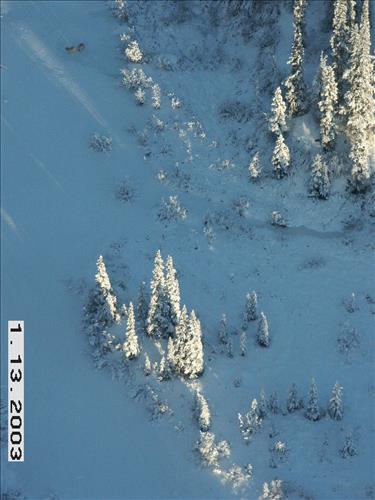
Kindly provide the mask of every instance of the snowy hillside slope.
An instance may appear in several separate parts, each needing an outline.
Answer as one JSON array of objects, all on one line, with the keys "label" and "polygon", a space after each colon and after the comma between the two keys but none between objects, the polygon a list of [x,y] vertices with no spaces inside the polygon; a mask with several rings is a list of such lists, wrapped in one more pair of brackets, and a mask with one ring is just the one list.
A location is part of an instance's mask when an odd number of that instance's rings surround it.
[{"label": "snowy hillside slope", "polygon": [[[290,133],[291,154],[294,159],[291,175],[279,181],[273,177],[271,163],[273,140],[266,122],[274,89],[287,75],[292,32],[292,11],[288,2],[272,2],[259,10],[251,26],[245,25],[239,16],[224,18],[207,2],[130,2],[127,23],[115,20],[106,2],[3,1],[2,6],[2,331],[8,319],[23,318],[26,326],[26,463],[6,464],[6,449],[2,449],[2,491],[19,490],[28,498],[145,498],[259,498],[264,483],[280,478],[287,498],[346,499],[372,498],[374,494],[374,274],[372,194],[354,196],[345,189],[345,176],[334,177],[331,196],[325,202],[310,198],[307,187],[312,156],[317,153],[319,132],[313,110],[293,120]],[[82,330],[82,310],[94,281],[97,257],[102,254],[119,304],[136,303],[140,283],[150,280],[156,251],[173,256],[181,290],[181,302],[197,312],[202,325],[205,359],[205,373],[196,380],[145,378],[142,357],[124,363],[122,352],[108,353],[104,359],[109,369],[96,370],[86,332]],[[263,388],[267,397],[275,390],[283,407],[290,385],[295,381],[306,404],[311,378],[317,382],[320,406],[325,408],[335,381],[344,387],[344,419],[335,422],[327,416],[316,422],[306,419],[303,412],[269,415],[249,445],[243,441],[237,418],[248,410]],[[222,473],[203,467],[195,448],[200,432],[193,413],[194,394],[198,389],[207,399],[217,440],[228,440],[232,452],[221,464],[225,472],[234,465],[253,466],[253,479],[238,487]],[[330,44],[324,23],[329,13],[327,2],[308,3],[305,78],[311,84],[316,75],[321,50]],[[247,356],[240,356],[240,336],[247,292],[257,291],[259,307],[267,316],[272,344],[267,350],[256,344],[257,322],[250,322],[247,332]],[[138,105],[133,92],[122,86],[120,69],[141,68],[153,84],[146,86],[144,105]],[[142,355],[147,351],[153,363],[159,363],[165,340],[155,343],[140,332]],[[113,138],[112,151],[98,153],[88,146],[94,133]],[[249,181],[248,164],[258,150],[264,172],[256,184]],[[165,203],[174,195],[186,213],[176,220],[165,218]],[[225,313],[234,356],[218,340],[220,317]],[[123,52],[129,42],[136,40],[143,55],[141,63],[129,63]],[[339,452],[350,432],[359,454],[343,458]],[[288,227],[276,227],[269,222],[274,210],[286,218]],[[155,415],[152,393],[169,407],[164,415]],[[124,341],[125,319],[111,330],[119,343]],[[68,54],[64,48],[85,42],[84,52]],[[287,453],[281,456],[273,447],[279,440],[286,445]],[[160,109],[153,100],[154,84],[160,87]],[[6,357],[5,339],[2,335],[2,362]],[[356,298],[353,310],[348,306],[353,292]],[[5,362],[0,376],[6,380]]]}]

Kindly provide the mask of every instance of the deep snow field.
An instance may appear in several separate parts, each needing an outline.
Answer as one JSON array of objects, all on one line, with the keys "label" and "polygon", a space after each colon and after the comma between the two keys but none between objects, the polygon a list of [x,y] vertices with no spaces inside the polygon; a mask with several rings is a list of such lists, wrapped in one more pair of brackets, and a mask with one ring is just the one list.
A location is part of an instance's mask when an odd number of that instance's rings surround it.
[{"label": "deep snow field", "polygon": [[[292,33],[292,10],[288,2],[279,2],[279,15],[275,20],[265,4],[250,27],[235,18],[212,18],[202,2],[130,2],[128,22],[120,23],[105,1],[1,1],[1,150],[2,284],[1,393],[6,398],[6,332],[8,318],[25,320],[25,463],[7,463],[6,441],[1,448],[1,491],[4,498],[71,499],[259,498],[264,483],[280,478],[286,498],[354,500],[375,497],[374,468],[374,319],[375,315],[373,194],[353,195],[345,189],[345,174],[334,178],[331,196],[325,201],[310,198],[307,187],[311,158],[318,150],[319,129],[313,111],[293,120],[288,137],[293,162],[291,175],[279,181],[272,176],[271,160],[273,141],[265,120],[274,90],[287,75]],[[140,282],[150,283],[155,253],[160,248],[163,258],[172,255],[178,273],[182,303],[196,311],[202,324],[205,358],[205,373],[195,381],[144,379],[141,359],[125,363],[118,357],[99,370],[81,323],[88,290],[94,285],[97,259],[102,254],[119,303],[136,302]],[[336,380],[343,388],[344,418],[336,422],[327,416],[316,422],[306,419],[303,412],[269,415],[249,445],[242,440],[237,413],[244,413],[263,388],[267,397],[276,390],[282,407],[293,381],[306,402],[312,377],[317,383],[320,407],[325,408]],[[200,433],[192,411],[197,386],[207,399],[212,415],[212,433],[230,443],[231,453],[221,467],[253,465],[253,479],[237,488],[209,467],[203,467],[195,447]],[[305,81],[312,86],[321,51],[329,45],[328,2],[315,0],[307,5]],[[240,356],[240,334],[247,292],[257,291],[259,309],[267,314],[272,346],[264,350],[255,343],[256,323],[248,325],[247,356]],[[153,107],[150,87],[141,106],[121,82],[121,69],[139,67],[161,90],[160,110]],[[173,195],[187,212],[181,219],[163,219],[161,207]],[[217,340],[221,314],[225,313],[234,356],[229,357]],[[170,408],[164,415],[156,416],[144,395],[147,384]],[[127,44],[119,38],[137,42],[144,56],[140,64],[129,63],[123,53]],[[113,138],[112,151],[96,152],[89,145],[94,133]],[[249,181],[248,164],[257,150],[264,170],[258,183]],[[350,432],[358,454],[344,458],[338,453]],[[270,225],[271,212],[278,211],[287,219],[287,228]],[[278,440],[286,444],[287,455],[278,460],[271,449]],[[85,51],[69,54],[64,48],[85,42]],[[128,201],[119,198],[118,189],[125,183],[131,195]],[[125,328],[123,324],[115,330],[121,340]],[[344,336],[351,347],[341,352]],[[354,292],[354,309],[347,306]],[[155,348],[152,361],[161,361]]]}]

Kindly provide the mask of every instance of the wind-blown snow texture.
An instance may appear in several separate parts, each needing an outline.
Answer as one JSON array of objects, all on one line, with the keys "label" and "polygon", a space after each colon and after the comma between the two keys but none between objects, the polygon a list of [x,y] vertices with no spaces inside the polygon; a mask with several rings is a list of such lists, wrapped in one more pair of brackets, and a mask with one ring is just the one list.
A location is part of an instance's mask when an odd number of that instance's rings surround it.
[{"label": "wind-blown snow texture", "polygon": [[[200,2],[131,2],[128,23],[120,24],[103,1],[2,1],[1,127],[2,131],[2,340],[2,397],[6,392],[6,320],[23,318],[26,330],[25,463],[8,464],[2,447],[1,493],[18,490],[28,498],[98,499],[159,498],[259,498],[263,482],[281,478],[288,498],[353,499],[374,498],[374,361],[373,340],[375,305],[373,246],[374,223],[370,194],[354,196],[346,192],[343,177],[334,178],[328,201],[310,199],[307,187],[311,160],[319,151],[316,141],[320,134],[312,111],[293,120],[290,135],[292,175],[279,181],[271,175],[273,140],[263,114],[269,112],[274,90],[288,74],[287,64],[292,40],[292,14],[288,2],[279,3],[280,12],[273,22],[260,13],[251,26],[242,26],[235,18],[217,21]],[[205,345],[205,372],[199,380],[185,385],[178,380],[153,383],[174,413],[152,421],[139,391],[145,384],[140,370],[126,371],[127,379],[112,380],[108,370],[96,371],[80,321],[87,291],[94,284],[95,264],[101,254],[120,303],[135,303],[140,282],[150,280],[155,252],[160,248],[163,256],[172,255],[179,275],[182,303],[199,313]],[[343,387],[344,417],[338,422],[326,416],[317,422],[306,419],[303,411],[269,416],[247,446],[238,426],[238,413],[245,414],[263,387],[267,398],[276,390],[281,408],[294,381],[306,405],[312,377],[316,381],[320,406],[326,408],[336,380]],[[253,465],[253,479],[241,493],[201,466],[195,447],[200,432],[192,412],[197,387],[209,404],[213,431],[218,440],[227,439],[232,449],[226,464]],[[305,77],[310,86],[319,69],[320,50],[329,46],[329,35],[323,26],[330,13],[327,2],[316,1],[308,3]],[[246,356],[240,356],[240,338],[247,293],[257,291],[258,309],[267,315],[271,345],[265,349],[256,344],[257,321],[249,322]],[[138,105],[134,93],[121,86],[120,69],[140,67],[161,89],[161,109],[151,107],[152,89],[146,88],[144,105]],[[220,317],[225,312],[234,357],[221,353],[218,337]],[[143,56],[141,64],[128,63],[124,54],[123,32],[138,43]],[[89,147],[94,133],[112,138],[112,151],[98,153]],[[250,182],[248,165],[258,150],[263,174],[257,182]],[[344,459],[339,453],[350,431],[359,454]],[[272,211],[279,211],[288,223],[284,228],[270,224]],[[164,208],[170,196],[176,196],[182,212]],[[69,54],[64,48],[84,41],[85,51]],[[278,440],[286,444],[287,454],[280,456]],[[351,293],[356,297],[354,308],[350,307]],[[123,343],[125,327],[117,331]]]}]

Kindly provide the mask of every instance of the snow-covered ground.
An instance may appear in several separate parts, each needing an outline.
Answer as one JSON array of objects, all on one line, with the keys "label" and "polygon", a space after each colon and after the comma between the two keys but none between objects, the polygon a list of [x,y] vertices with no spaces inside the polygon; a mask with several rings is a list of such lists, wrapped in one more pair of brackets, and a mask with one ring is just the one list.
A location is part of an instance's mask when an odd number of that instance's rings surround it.
[{"label": "snow-covered ground", "polygon": [[[2,1],[1,99],[2,332],[8,319],[24,319],[26,332],[25,433],[25,463],[8,464],[2,447],[1,491],[19,490],[28,498],[96,499],[165,498],[259,498],[264,482],[281,478],[289,498],[344,499],[374,498],[374,470],[374,223],[370,195],[355,197],[346,191],[343,176],[335,178],[328,201],[311,199],[307,187],[311,158],[318,150],[319,132],[312,112],[294,120],[289,135],[293,174],[279,181],[270,174],[273,139],[264,121],[274,89],[286,75],[292,34],[291,9],[283,2],[278,16],[261,12],[251,27],[237,24],[236,18],[216,21],[201,2],[130,2],[129,22],[120,24],[104,1]],[[172,256],[179,275],[182,303],[196,310],[202,323],[205,352],[205,373],[195,382],[147,380],[172,412],[153,420],[143,394],[146,381],[138,361],[130,362],[118,381],[107,369],[96,371],[82,324],[82,311],[88,290],[94,283],[96,258],[102,254],[119,302],[136,302],[139,284],[150,279],[155,251]],[[336,422],[326,417],[316,423],[306,419],[303,413],[269,416],[249,446],[241,438],[237,414],[246,412],[263,387],[267,396],[277,390],[281,406],[293,381],[306,401],[312,376],[317,382],[320,405],[325,408],[335,381],[344,387],[344,419]],[[194,446],[200,434],[192,412],[194,387],[200,387],[211,408],[213,433],[230,444],[231,454],[223,466],[252,464],[253,480],[238,492],[201,464]],[[322,25],[328,13],[327,2],[313,1],[307,8],[306,82],[311,83],[316,74],[321,49],[330,43]],[[247,292],[257,290],[259,306],[267,315],[272,345],[264,350],[255,343],[256,322],[249,325],[247,356],[240,356],[239,341]],[[141,68],[161,91],[160,110],[152,106],[152,87],[145,89],[145,104],[138,105],[132,91],[122,87],[120,69]],[[225,313],[234,348],[233,358],[223,353],[217,339],[221,314]],[[175,195],[187,214],[180,220],[163,220],[161,206]],[[88,146],[94,133],[113,138],[112,152],[95,152]],[[258,183],[249,182],[248,164],[258,150],[264,171]],[[129,42],[136,40],[144,56],[140,64],[130,64],[122,52]],[[343,459],[338,452],[350,431],[359,454]],[[287,458],[270,467],[275,441],[286,443]],[[359,331],[352,351],[340,352],[338,339],[349,336],[352,329]],[[2,335],[2,397],[6,388],[6,336]],[[277,210],[287,219],[288,228],[270,225],[271,213]],[[125,182],[132,194],[130,201],[119,200],[118,191]],[[85,51],[69,54],[64,48],[85,42]],[[356,298],[354,312],[345,307],[353,292]],[[155,350],[152,361],[160,361]]]}]

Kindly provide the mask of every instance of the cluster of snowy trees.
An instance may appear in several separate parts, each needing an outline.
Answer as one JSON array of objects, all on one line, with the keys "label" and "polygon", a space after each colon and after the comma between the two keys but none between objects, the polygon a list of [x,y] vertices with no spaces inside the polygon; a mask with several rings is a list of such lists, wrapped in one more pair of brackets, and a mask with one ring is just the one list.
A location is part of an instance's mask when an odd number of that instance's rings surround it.
[{"label": "cluster of snowy trees", "polygon": [[[91,343],[105,350],[122,350],[126,358],[130,360],[138,357],[141,351],[137,330],[144,332],[156,341],[163,339],[166,343],[166,350],[162,356],[158,370],[158,377],[162,380],[168,379],[174,372],[189,378],[195,378],[203,372],[204,366],[204,359],[201,324],[193,309],[189,315],[186,306],[180,307],[180,289],[172,257],[168,256],[165,266],[160,251],[155,255],[154,266],[150,287],[150,298],[148,302],[146,295],[145,283],[142,283],[136,312],[132,302],[127,306],[118,307],[117,300],[112,287],[102,255],[97,262],[96,288],[91,292],[86,310],[86,314],[90,327]],[[126,316],[125,340],[121,346],[116,342],[116,338],[109,332],[112,326],[119,323]],[[146,353],[144,369],[146,375],[150,374],[152,370],[150,359]]]},{"label": "cluster of snowy trees", "polygon": [[[375,92],[374,59],[371,53],[369,7],[369,0],[363,0],[360,16],[357,12],[359,8],[355,0],[334,0],[330,52],[321,54],[318,83],[317,102],[311,103],[319,109],[321,154],[316,155],[313,159],[311,177],[311,190],[313,195],[323,199],[328,198],[330,186],[329,169],[329,153],[334,150],[339,135],[343,136],[348,144],[351,164],[351,173],[350,184],[354,192],[364,191],[369,185],[371,175],[370,162],[370,148],[374,141],[375,127]],[[294,0],[294,30],[292,50],[289,62],[291,69],[290,74],[284,83],[286,91],[284,100],[281,88],[276,89],[272,102],[269,123],[270,129],[275,135],[275,145],[272,161],[276,177],[280,178],[287,174],[290,166],[290,154],[283,135],[288,129],[288,123],[290,119],[306,111],[308,98],[303,75],[304,49],[304,16],[307,0]]]},{"label": "cluster of snowy trees", "polygon": [[[284,407],[281,409],[276,391],[272,392],[267,401],[263,388],[260,392],[259,401],[255,399],[252,400],[249,411],[244,414],[239,413],[238,416],[240,430],[245,442],[249,443],[256,432],[261,429],[263,419],[270,414],[277,414],[281,413],[285,415],[289,413],[293,413],[305,408],[305,417],[310,420],[316,421],[322,418],[326,411],[319,407],[319,403],[318,392],[315,380],[312,379],[306,404],[304,403],[303,399],[299,397],[297,387],[295,383],[291,384]],[[327,405],[327,413],[332,420],[341,420],[343,417],[343,388],[336,382],[332,390],[330,398]]]},{"label": "cluster of snowy trees", "polygon": [[[257,343],[262,347],[269,347],[270,343],[270,339],[267,316],[262,312],[258,313],[258,301],[256,291],[246,294],[246,302],[245,309],[240,337],[240,356],[246,356],[247,352],[247,331],[250,322],[258,320],[256,339]],[[228,332],[226,316],[224,313],[220,319],[219,334],[218,332],[219,342],[223,347],[229,358],[233,358],[233,342],[231,337]]]}]

